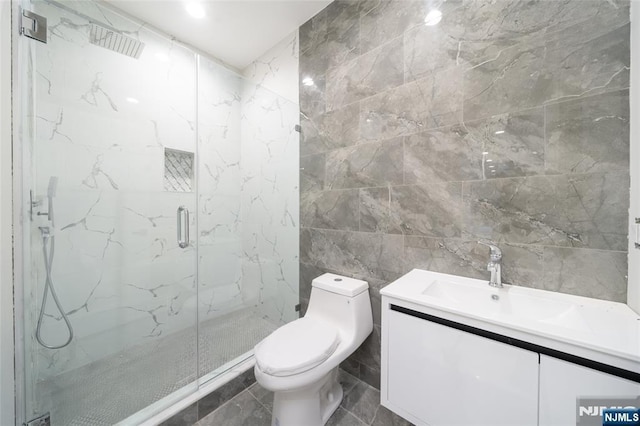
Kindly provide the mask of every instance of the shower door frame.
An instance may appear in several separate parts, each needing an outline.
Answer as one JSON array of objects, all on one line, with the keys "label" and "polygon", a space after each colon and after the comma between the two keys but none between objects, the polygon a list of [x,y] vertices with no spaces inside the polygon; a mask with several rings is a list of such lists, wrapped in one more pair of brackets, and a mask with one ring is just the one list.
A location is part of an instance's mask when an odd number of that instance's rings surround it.
[{"label": "shower door frame", "polygon": [[16,381],[15,357],[14,332],[14,287],[15,278],[13,264],[15,257],[15,249],[12,241],[14,234],[13,225],[17,228],[21,225],[15,220],[18,216],[13,202],[14,181],[12,168],[14,163],[12,151],[13,147],[12,119],[14,107],[10,93],[15,90],[11,75],[16,75],[17,62],[13,57],[12,51],[16,51],[17,42],[14,31],[15,23],[18,16],[18,8],[14,1],[0,1],[0,91],[3,95],[0,99],[0,131],[0,215],[0,243],[4,249],[0,264],[0,349],[0,408],[0,424],[13,424],[17,419],[17,400],[15,391]]},{"label": "shower door frame", "polygon": [[14,421],[17,426],[26,423],[26,394],[24,346],[24,326],[18,319],[23,318],[24,308],[24,272],[23,268],[25,243],[24,244],[23,201],[21,195],[24,187],[23,178],[23,159],[24,153],[22,140],[23,118],[23,103],[22,90],[25,78],[23,66],[25,49],[24,44],[28,41],[20,35],[21,9],[26,6],[26,0],[11,0],[12,20],[10,28],[11,35],[12,87],[11,111],[12,127],[11,143],[12,147],[12,180],[13,192],[11,197],[13,214],[13,272],[13,314],[12,323],[14,332],[12,338],[13,350],[14,384],[13,388],[14,410]]}]

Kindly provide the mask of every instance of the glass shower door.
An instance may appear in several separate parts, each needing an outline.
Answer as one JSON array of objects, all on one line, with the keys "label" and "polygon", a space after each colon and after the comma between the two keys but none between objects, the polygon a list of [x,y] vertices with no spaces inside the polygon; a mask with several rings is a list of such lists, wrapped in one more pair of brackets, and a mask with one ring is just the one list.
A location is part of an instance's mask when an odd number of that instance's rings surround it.
[{"label": "glass shower door", "polygon": [[23,199],[32,201],[24,209],[24,311],[25,417],[27,421],[49,412],[52,425],[112,425],[180,389],[188,392],[197,386],[197,330],[196,165],[196,55],[93,2],[69,2],[64,5],[35,1],[23,6],[48,19],[48,44],[22,38],[23,98]]}]

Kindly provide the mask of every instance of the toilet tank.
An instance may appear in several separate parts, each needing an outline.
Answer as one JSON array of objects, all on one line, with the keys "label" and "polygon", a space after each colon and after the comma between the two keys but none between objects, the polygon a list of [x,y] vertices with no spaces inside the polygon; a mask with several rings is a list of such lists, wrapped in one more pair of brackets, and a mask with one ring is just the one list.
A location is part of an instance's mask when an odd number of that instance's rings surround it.
[{"label": "toilet tank", "polygon": [[372,312],[368,289],[368,282],[330,273],[326,273],[312,280],[312,289],[306,316],[322,319],[335,325],[342,334],[352,334],[356,336],[366,336],[372,331],[373,323]]}]

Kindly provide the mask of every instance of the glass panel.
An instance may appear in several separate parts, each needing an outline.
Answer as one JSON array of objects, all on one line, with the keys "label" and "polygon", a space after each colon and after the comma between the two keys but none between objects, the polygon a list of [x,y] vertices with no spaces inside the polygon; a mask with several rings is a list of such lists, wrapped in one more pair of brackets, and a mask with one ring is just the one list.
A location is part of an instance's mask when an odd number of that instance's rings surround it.
[{"label": "glass panel", "polygon": [[[298,288],[298,135],[299,106],[242,77],[217,62],[198,55],[96,3],[85,1],[57,4],[36,1],[27,7],[48,19],[49,43],[24,42],[23,63],[27,76],[23,89],[24,200],[33,199],[33,212],[25,211],[25,285],[24,320],[26,380],[26,420],[51,412],[52,425],[135,423],[151,416],[251,355],[254,345],[282,324],[297,318]],[[39,322],[44,295],[48,303]],[[188,239],[187,221],[192,231]]]},{"label": "glass panel", "polygon": [[205,380],[215,377],[249,355],[256,344],[279,326],[298,317],[295,306],[298,302],[298,133],[294,130],[300,113],[297,105],[250,81],[240,77],[212,60],[200,56],[198,74],[199,191],[199,338],[200,356],[199,375]]},{"label": "glass panel", "polygon": [[[111,425],[191,383],[195,390],[197,354],[196,239],[183,249],[177,242],[178,207],[197,212],[194,189],[166,190],[164,184],[164,149],[196,155],[196,55],[91,2],[66,3],[60,7],[37,1],[30,8],[49,20],[48,43],[27,42],[32,70],[33,96],[32,112],[27,112],[25,134],[33,133],[25,171],[26,191],[32,190],[34,216],[24,218],[30,242],[25,288],[25,330],[27,389],[27,420],[50,411],[53,425]],[[145,44],[139,58],[126,55],[127,51],[113,44],[107,49],[94,33],[99,30],[105,38],[113,26],[123,33],[110,35],[125,44],[130,37]],[[195,237],[196,214],[189,215],[182,213],[183,239],[186,235],[187,219]],[[74,335],[67,346],[70,331],[60,310],[65,311]],[[48,303],[40,317],[44,295]],[[40,334],[36,332],[41,317]]]}]

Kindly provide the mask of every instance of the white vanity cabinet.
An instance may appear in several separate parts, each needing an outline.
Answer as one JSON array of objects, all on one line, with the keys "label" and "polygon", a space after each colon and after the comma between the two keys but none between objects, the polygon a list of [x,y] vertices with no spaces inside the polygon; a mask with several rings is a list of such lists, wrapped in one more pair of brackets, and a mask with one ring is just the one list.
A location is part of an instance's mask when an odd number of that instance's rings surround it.
[{"label": "white vanity cabinet", "polygon": [[386,320],[387,334],[387,383],[383,387],[388,397],[387,406],[417,425],[455,425],[520,426],[537,425],[538,373],[539,354],[398,312],[389,310]]},{"label": "white vanity cabinet", "polygon": [[[477,426],[518,425],[563,426],[576,425],[577,397],[614,397],[609,404],[616,406],[640,396],[640,316],[624,304],[509,285],[499,288],[488,286],[486,281],[415,269],[382,289],[381,378],[381,404],[417,425],[440,426]],[[598,414],[597,425],[603,419]]]},{"label": "white vanity cabinet", "polygon": [[577,412],[576,402],[578,397],[640,397],[640,383],[635,382],[585,367],[544,355],[541,355],[540,370],[540,398],[539,402],[540,412],[539,426],[556,426],[575,425]]}]

